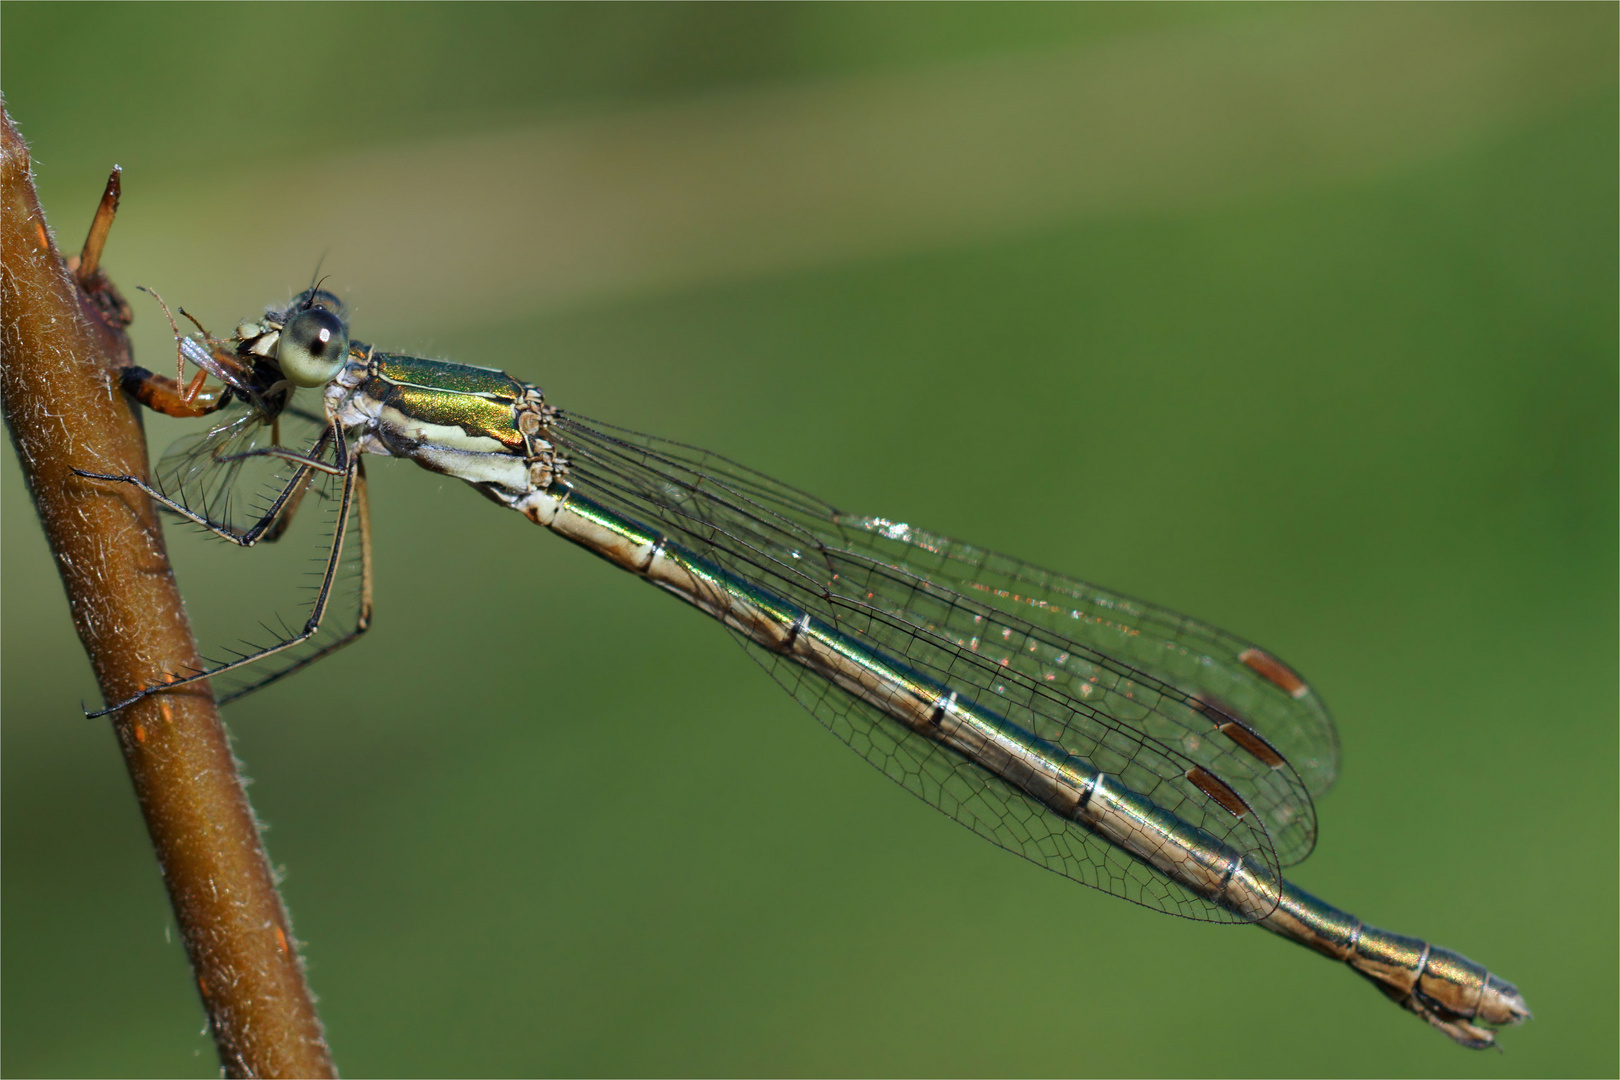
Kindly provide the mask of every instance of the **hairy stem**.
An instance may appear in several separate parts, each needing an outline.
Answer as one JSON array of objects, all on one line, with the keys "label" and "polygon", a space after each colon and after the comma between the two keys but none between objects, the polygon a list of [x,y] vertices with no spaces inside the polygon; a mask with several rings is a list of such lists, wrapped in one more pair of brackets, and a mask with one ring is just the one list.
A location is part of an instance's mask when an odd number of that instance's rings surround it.
[{"label": "hairy stem", "polygon": [[[69,267],[57,253],[34,191],[28,150],[6,112],[0,123],[0,405],[65,588],[74,621],[106,700],[118,702],[199,660],[152,505],[137,489],[84,480],[71,469],[147,476],[145,442],[138,418],[116,386],[115,370],[131,357],[123,330],[129,311],[98,266],[117,200],[116,172],[80,257]],[[163,875],[227,1076],[334,1076],[334,1071],[282,903],[207,683],[140,700],[111,717]]]}]

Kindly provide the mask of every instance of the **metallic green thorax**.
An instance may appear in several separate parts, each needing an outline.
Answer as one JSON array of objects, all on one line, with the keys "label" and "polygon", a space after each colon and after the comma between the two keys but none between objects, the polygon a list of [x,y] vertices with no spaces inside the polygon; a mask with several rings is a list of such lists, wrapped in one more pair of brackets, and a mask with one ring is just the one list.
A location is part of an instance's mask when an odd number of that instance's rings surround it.
[{"label": "metallic green thorax", "polygon": [[500,371],[412,357],[373,353],[370,373],[359,389],[363,394],[409,418],[434,427],[458,427],[468,436],[493,438],[512,451],[522,451],[525,437],[514,427],[514,409],[528,387]]},{"label": "metallic green thorax", "polygon": [[358,451],[408,458],[432,470],[464,480],[503,504],[528,491],[547,488],[567,467],[544,436],[550,414],[540,390],[496,370],[382,353],[356,342],[345,370],[325,391],[328,411],[344,429],[361,431]]}]

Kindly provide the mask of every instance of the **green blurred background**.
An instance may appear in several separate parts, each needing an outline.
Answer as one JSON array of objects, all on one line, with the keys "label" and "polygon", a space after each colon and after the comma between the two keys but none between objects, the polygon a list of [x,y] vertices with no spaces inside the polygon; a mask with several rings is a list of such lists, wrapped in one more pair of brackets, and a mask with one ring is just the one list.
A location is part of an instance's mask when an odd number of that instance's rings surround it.
[{"label": "green blurred background", "polygon": [[[364,341],[513,371],[566,408],[715,448],[851,508],[910,520],[1171,605],[1260,641],[1306,672],[1341,720],[1345,769],[1321,807],[1322,841],[1293,879],[1369,921],[1464,952],[1518,983],[1537,1014],[1496,1055],[1460,1050],[1346,972],[1266,934],[1171,919],[1078,887],[986,844],[896,788],[827,735],[703,617],[438,476],[382,462],[372,472],[378,575],[376,630],[356,648],[232,708],[230,721],[342,1069],[349,1075],[1615,1075],[1617,1059],[1616,610],[1616,10],[1614,6],[62,6],[6,3],[2,79],[57,237],[76,250],[110,164],[125,166],[124,206],[104,261],[126,292],[151,284],[220,330],[303,287],[319,259]],[[113,739],[78,706],[98,699],[17,472],[4,464],[4,1072],[8,1075],[217,1075],[214,1053]],[[259,557],[172,531],[181,579],[199,615],[224,609]],[[155,367],[173,355],[155,306],[136,297],[138,357]],[[155,448],[181,427],[153,422]]]}]

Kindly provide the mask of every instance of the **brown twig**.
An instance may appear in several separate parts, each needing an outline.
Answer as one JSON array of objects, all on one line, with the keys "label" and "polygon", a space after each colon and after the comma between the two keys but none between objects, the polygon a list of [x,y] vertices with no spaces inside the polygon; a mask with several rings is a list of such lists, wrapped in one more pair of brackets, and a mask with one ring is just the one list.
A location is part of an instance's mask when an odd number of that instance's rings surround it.
[{"label": "brown twig", "polygon": [[[118,201],[116,170],[79,259],[66,265],[55,250],[34,190],[28,151],[7,112],[0,120],[0,406],[66,590],[73,618],[106,700],[119,701],[175,672],[197,667],[197,653],[150,501],[130,486],[99,484],[74,475],[72,468],[147,476],[144,436],[137,417],[116,386],[113,371],[129,360],[128,309],[99,268],[101,250]],[[113,724],[159,861],[225,1071],[230,1076],[335,1076],[275,883],[210,693],[204,685],[144,699],[114,715]]]}]

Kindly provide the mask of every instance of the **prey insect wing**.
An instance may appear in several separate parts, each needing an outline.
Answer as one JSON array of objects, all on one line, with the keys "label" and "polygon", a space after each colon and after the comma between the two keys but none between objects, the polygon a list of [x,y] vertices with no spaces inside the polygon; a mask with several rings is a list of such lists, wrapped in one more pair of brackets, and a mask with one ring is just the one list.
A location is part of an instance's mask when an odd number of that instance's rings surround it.
[{"label": "prey insect wing", "polygon": [[253,380],[253,367],[213,343],[206,344],[192,337],[178,337],[177,346],[181,357],[245,396],[255,391]]}]

